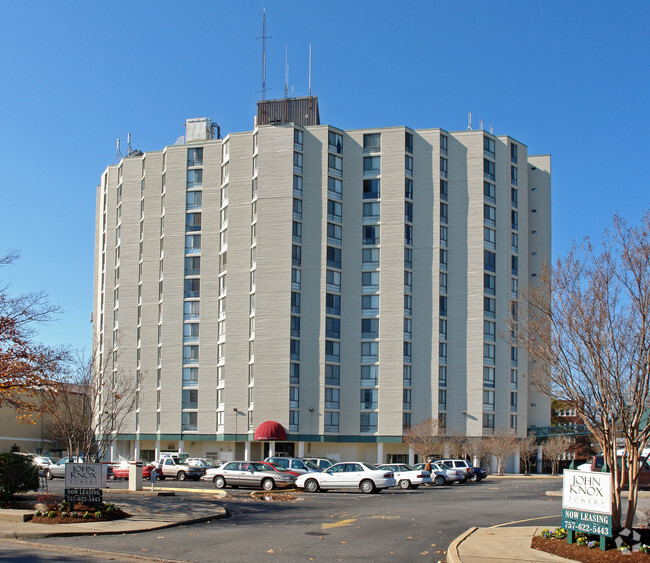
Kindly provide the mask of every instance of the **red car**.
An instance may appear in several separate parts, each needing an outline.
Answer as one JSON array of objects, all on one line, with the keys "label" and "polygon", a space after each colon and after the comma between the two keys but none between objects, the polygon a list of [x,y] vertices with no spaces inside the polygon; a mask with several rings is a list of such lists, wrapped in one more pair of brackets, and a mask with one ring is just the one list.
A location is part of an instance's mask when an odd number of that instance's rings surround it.
[{"label": "red car", "polygon": [[[121,464],[113,466],[113,479],[129,479],[129,466]],[[142,462],[143,479],[151,479],[151,471],[153,470],[157,471],[159,478],[160,476],[160,470],[151,464]]]},{"label": "red car", "polygon": [[299,476],[301,474],[300,473],[281,467],[269,462],[258,462],[266,466],[271,470],[281,472],[285,472],[295,476]]}]

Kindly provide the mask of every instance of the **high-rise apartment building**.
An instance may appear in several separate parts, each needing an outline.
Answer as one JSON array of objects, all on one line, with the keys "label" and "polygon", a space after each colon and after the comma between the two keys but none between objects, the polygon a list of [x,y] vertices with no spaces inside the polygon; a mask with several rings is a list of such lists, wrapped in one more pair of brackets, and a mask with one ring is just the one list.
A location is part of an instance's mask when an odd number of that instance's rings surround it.
[{"label": "high-rise apartment building", "polygon": [[[525,437],[528,426],[550,424],[550,400],[529,386],[527,355],[503,338],[506,318],[517,308],[518,290],[533,282],[551,253],[550,156],[529,156],[525,145],[507,136],[495,136],[487,132],[395,127],[345,131],[319,123],[316,98],[260,102],[255,130],[215,139],[209,119],[187,120],[185,139],[160,151],[133,154],[105,170],[98,188],[95,279],[95,337],[102,358],[112,355],[138,386],[139,407],[129,417],[129,428],[115,442],[114,455],[152,457],[164,449],[223,459],[260,458],[272,451],[293,455],[381,461],[409,459],[409,452],[402,442],[403,428],[435,417],[448,432],[477,437],[505,429]],[[276,421],[276,433],[267,426],[254,437],[261,424]]]}]

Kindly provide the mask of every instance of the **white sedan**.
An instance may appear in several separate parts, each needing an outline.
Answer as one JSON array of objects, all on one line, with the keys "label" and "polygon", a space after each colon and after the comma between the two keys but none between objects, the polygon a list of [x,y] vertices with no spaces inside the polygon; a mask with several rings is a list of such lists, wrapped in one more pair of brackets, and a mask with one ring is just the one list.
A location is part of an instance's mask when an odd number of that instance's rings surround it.
[{"label": "white sedan", "polygon": [[393,471],[396,480],[401,489],[417,489],[420,485],[433,483],[429,471],[416,469],[406,464],[383,464],[376,466],[380,469]]},{"label": "white sedan", "polygon": [[310,492],[325,491],[329,489],[359,489],[364,493],[370,493],[379,492],[383,489],[395,486],[396,482],[392,471],[378,468],[371,464],[363,462],[342,462],[333,465],[323,472],[317,473],[307,473],[299,476],[296,481],[296,486]]}]

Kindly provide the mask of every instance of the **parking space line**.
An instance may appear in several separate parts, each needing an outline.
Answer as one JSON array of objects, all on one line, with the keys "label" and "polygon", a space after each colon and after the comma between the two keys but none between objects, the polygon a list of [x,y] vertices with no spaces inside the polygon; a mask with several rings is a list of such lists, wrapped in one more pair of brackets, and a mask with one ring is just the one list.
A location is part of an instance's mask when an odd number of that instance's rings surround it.
[{"label": "parking space line", "polygon": [[491,526],[488,528],[497,528],[513,524],[517,524],[531,521],[544,519],[555,518],[561,518],[562,515],[560,514],[561,515],[543,516],[515,521],[508,522],[496,525]]}]

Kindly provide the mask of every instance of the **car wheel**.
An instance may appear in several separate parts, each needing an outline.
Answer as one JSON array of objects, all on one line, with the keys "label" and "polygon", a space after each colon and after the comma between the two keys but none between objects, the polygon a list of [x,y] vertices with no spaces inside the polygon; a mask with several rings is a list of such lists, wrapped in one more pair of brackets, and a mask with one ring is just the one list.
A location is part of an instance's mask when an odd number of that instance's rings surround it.
[{"label": "car wheel", "polygon": [[51,471],[49,469],[45,471],[45,477],[47,480],[51,480],[53,479],[53,475]]},{"label": "car wheel", "polygon": [[213,482],[216,488],[221,489],[225,488],[226,482],[225,484],[225,479],[221,476],[215,476],[213,480]]},{"label": "car wheel", "polygon": [[444,476],[440,475],[437,475],[435,479],[435,484],[439,486],[442,486],[446,484],[446,480]]},{"label": "car wheel", "polygon": [[398,482],[400,488],[405,490],[410,488],[411,484],[409,480],[403,479]]},{"label": "car wheel", "polygon": [[364,479],[360,484],[360,489],[363,493],[367,494],[375,492],[376,489],[373,481],[368,479]]},{"label": "car wheel", "polygon": [[305,484],[305,489],[309,492],[318,492],[319,488],[318,480],[314,479],[308,479]]},{"label": "car wheel", "polygon": [[470,478],[470,481],[474,482],[478,482],[480,480],[477,474],[475,473],[473,473]]},{"label": "car wheel", "polygon": [[185,472],[184,471],[180,471],[177,475],[177,479],[180,481],[185,481],[187,477]]},{"label": "car wheel", "polygon": [[262,481],[262,486],[264,490],[268,491],[273,490],[275,485],[273,479],[267,478]]}]

